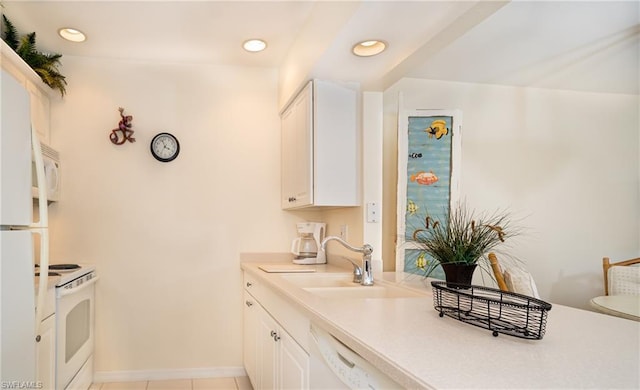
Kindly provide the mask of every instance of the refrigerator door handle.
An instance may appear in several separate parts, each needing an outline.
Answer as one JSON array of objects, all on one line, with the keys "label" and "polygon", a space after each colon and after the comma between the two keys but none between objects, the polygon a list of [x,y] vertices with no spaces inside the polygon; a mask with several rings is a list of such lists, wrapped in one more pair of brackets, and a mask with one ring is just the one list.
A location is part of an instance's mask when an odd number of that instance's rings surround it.
[{"label": "refrigerator door handle", "polygon": [[49,261],[48,256],[49,238],[48,229],[40,229],[39,234],[40,232],[40,274],[37,300],[36,313],[36,334],[40,334],[40,328],[44,315],[46,295],[48,290],[48,285]]}]

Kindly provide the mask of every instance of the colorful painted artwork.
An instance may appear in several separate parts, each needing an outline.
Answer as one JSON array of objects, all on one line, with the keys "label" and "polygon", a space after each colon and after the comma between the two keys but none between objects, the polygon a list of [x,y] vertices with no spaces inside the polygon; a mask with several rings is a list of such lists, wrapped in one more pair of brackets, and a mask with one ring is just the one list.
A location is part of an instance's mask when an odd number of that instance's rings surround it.
[{"label": "colorful painted artwork", "polygon": [[[406,123],[406,142],[399,142],[399,152],[405,153],[406,159],[399,157],[399,175],[405,174],[399,181],[399,202],[398,211],[399,223],[398,262],[397,269],[409,273],[424,274],[424,269],[432,260],[416,249],[412,249],[410,243],[414,229],[423,227],[427,213],[435,219],[447,220],[452,197],[452,188],[454,140],[460,127],[454,114],[447,115],[408,115]],[[430,276],[443,279],[444,275],[440,267]],[[401,171],[401,166],[406,166],[406,170]]]}]

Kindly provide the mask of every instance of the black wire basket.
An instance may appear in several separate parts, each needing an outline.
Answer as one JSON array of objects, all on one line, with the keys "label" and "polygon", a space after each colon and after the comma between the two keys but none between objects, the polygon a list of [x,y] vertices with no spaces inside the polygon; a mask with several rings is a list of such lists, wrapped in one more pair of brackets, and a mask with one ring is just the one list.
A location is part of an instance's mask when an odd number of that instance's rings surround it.
[{"label": "black wire basket", "polygon": [[492,288],[472,285],[458,285],[441,281],[432,281],[434,305],[440,317],[446,316],[483,328],[493,331],[493,336],[497,337],[499,333],[522,338],[538,340],[543,338],[546,328],[547,315],[552,305],[539,299],[516,293],[507,292]]}]

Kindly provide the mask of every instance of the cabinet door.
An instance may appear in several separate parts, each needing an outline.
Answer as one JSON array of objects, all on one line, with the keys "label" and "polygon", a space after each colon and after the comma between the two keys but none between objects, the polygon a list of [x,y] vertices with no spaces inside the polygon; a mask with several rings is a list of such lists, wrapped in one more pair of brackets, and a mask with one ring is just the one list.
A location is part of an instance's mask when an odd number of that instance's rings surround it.
[{"label": "cabinet door", "polygon": [[287,332],[281,331],[279,343],[280,350],[279,373],[280,380],[279,389],[309,389],[309,356],[295,341]]},{"label": "cabinet door", "polygon": [[243,321],[243,363],[248,376],[253,386],[257,388],[257,361],[258,345],[257,341],[258,317],[257,317],[259,306],[253,297],[245,291],[244,294]]},{"label": "cabinet door", "polygon": [[281,125],[282,137],[282,200],[281,205],[283,209],[294,208],[313,204],[313,128],[312,83],[310,82],[296,97],[282,115]]},{"label": "cabinet door", "polygon": [[277,379],[278,379],[277,371],[278,353],[277,334],[279,327],[277,323],[265,310],[260,307],[260,311],[258,317],[258,332],[257,336],[258,350],[258,360],[257,364],[258,378],[258,389],[278,389]]},{"label": "cabinet door", "polygon": [[37,345],[36,353],[37,355],[37,380],[42,383],[42,389],[53,389],[55,385],[55,315],[51,315],[42,322],[40,333],[40,339]]}]

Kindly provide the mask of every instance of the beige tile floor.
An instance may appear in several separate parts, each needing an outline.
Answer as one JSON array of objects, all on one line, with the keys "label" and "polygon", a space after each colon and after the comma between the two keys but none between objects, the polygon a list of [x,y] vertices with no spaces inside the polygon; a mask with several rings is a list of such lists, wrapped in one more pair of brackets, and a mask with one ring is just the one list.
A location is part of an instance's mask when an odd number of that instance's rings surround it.
[{"label": "beige tile floor", "polygon": [[253,390],[248,377],[227,377],[223,378],[202,378],[169,380],[130,382],[106,383],[97,383],[92,385],[90,390]]}]

